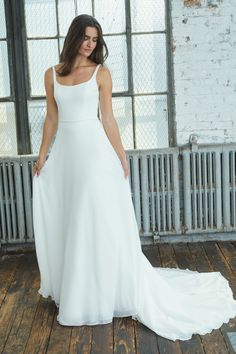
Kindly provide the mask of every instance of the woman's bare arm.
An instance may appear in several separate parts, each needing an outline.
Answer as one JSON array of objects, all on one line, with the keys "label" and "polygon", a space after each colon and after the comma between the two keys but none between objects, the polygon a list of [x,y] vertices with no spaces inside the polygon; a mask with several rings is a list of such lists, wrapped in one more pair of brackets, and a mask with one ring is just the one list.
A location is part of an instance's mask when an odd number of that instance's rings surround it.
[{"label": "woman's bare arm", "polygon": [[56,132],[58,124],[58,112],[57,105],[54,98],[53,75],[52,68],[50,68],[45,71],[44,82],[46,94],[46,115],[43,127],[42,141],[40,147],[38,160],[35,166],[35,171],[39,176],[40,171],[44,164],[48,151],[49,147],[54,136]]},{"label": "woman's bare arm", "polygon": [[116,121],[114,117],[112,106],[112,80],[111,75],[108,68],[101,66],[98,71],[97,78],[99,89],[99,101],[102,119],[102,123],[105,131],[121,162],[125,173],[125,177],[129,176],[128,175],[128,165],[125,152],[122,143],[118,126]]}]

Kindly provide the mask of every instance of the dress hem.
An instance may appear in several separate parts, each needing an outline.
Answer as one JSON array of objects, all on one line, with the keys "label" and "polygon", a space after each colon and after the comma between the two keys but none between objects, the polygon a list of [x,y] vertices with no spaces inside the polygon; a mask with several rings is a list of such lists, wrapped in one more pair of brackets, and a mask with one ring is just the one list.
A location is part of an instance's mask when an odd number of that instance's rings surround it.
[{"label": "dress hem", "polygon": [[113,318],[118,317],[130,317],[130,316],[134,319],[132,316],[138,315],[136,314],[138,313],[134,314],[121,314],[123,313],[117,314],[117,313],[108,319],[96,321],[87,321],[79,322],[72,324],[70,324],[60,319],[59,320],[59,316],[57,316],[57,320],[61,325],[66,326],[82,326],[86,325],[88,326],[97,325],[101,325],[111,323],[113,322]]},{"label": "dress hem", "polygon": [[[144,324],[145,326],[154,332],[158,335],[170,340],[174,341],[179,340],[186,341],[184,340],[189,340],[191,339],[193,335],[202,335],[209,334],[214,330],[216,330],[220,328],[223,324],[227,324],[231,318],[232,320],[236,315],[236,310],[235,308],[234,312],[229,312],[224,318],[219,320],[214,326],[214,327],[211,326],[203,328],[184,336],[178,335],[180,336],[173,336],[173,337],[166,333],[159,332],[155,329]],[[67,326],[78,326],[89,325],[87,326],[96,325],[100,325],[107,324],[112,322],[114,317],[132,317],[132,319],[141,323],[143,322],[140,318],[139,320],[139,315],[138,313],[132,314],[125,314],[121,313],[119,314],[117,313],[108,319],[90,322],[86,321],[70,324],[64,321],[59,319],[59,315],[57,315],[57,320],[60,325]],[[52,295],[44,293],[40,288],[38,292],[42,297],[47,299],[50,297],[55,303],[58,308],[59,308],[59,303],[56,302],[54,297]]]},{"label": "dress hem", "polygon": [[[138,313],[133,314],[127,313],[128,314],[121,313],[117,313],[108,319],[96,321],[91,322],[87,321],[84,321],[79,323],[73,324],[69,324],[62,320],[59,320],[59,318],[57,315],[57,320],[61,325],[68,326],[73,326],[88,325],[92,325],[107,324],[112,322],[114,317],[129,317],[131,316],[133,320],[137,320],[138,319],[134,316],[138,316]],[[55,301],[55,298],[51,295],[47,295],[40,289],[39,288],[38,292],[43,298],[48,299],[50,296],[53,302],[54,300],[55,305],[59,308],[59,304]]]},{"label": "dress hem", "polygon": [[161,336],[166,339],[174,341],[179,340],[184,341],[192,339],[192,336],[195,335],[199,335],[203,336],[207,334],[211,334],[213,330],[217,330],[221,328],[221,326],[228,323],[230,319],[232,319],[236,316],[236,312],[231,313],[233,314],[229,314],[223,319],[218,321],[216,325],[208,327],[207,327],[197,330],[197,332],[191,332],[191,333],[187,335],[187,334],[182,336],[180,335],[176,337],[176,336],[171,337],[169,334],[165,333],[160,333],[162,332],[157,333],[153,328],[149,327],[148,328],[155,332],[157,335]]}]

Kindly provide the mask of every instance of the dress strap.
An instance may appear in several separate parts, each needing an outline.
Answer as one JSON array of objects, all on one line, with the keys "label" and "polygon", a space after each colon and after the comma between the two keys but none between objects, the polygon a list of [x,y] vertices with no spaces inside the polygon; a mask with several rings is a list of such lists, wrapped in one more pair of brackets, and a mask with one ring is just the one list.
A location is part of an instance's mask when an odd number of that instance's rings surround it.
[{"label": "dress strap", "polygon": [[96,77],[96,74],[101,64],[98,64],[96,67],[96,68],[92,76],[95,77]]},{"label": "dress strap", "polygon": [[53,81],[55,85],[56,79],[56,75],[55,66],[52,66],[53,76]]}]

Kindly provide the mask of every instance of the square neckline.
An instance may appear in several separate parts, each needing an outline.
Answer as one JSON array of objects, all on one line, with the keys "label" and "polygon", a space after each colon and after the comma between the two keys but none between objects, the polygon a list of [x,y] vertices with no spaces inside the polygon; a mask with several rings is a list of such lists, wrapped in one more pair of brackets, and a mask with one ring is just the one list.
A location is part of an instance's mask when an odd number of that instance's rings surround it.
[{"label": "square neckline", "polygon": [[70,87],[79,86],[87,83],[91,81],[93,78],[97,70],[97,68],[102,64],[98,63],[100,64],[97,64],[93,73],[91,77],[89,77],[91,78],[83,82],[77,84],[71,85],[66,85],[62,84],[57,81],[56,72],[55,66],[53,66],[54,77],[54,81],[57,85],[65,87]]}]

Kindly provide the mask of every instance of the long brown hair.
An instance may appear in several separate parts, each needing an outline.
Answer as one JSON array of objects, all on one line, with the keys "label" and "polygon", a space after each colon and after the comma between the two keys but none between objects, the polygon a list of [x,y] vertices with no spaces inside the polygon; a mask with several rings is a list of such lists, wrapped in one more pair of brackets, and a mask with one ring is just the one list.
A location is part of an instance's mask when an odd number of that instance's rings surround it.
[{"label": "long brown hair", "polygon": [[[60,55],[60,61],[61,65],[57,72],[59,76],[64,76],[70,73],[75,59],[78,54],[78,50],[83,42],[84,41],[85,31],[87,26],[94,27],[98,30],[98,37],[96,46],[89,57],[93,61],[98,64],[103,64],[108,56],[108,49],[106,44],[104,40],[101,26],[97,20],[93,16],[86,14],[80,14],[74,18],[68,30],[67,34],[65,38],[63,47],[62,51]],[[103,49],[105,49],[105,54],[103,53]]]}]

